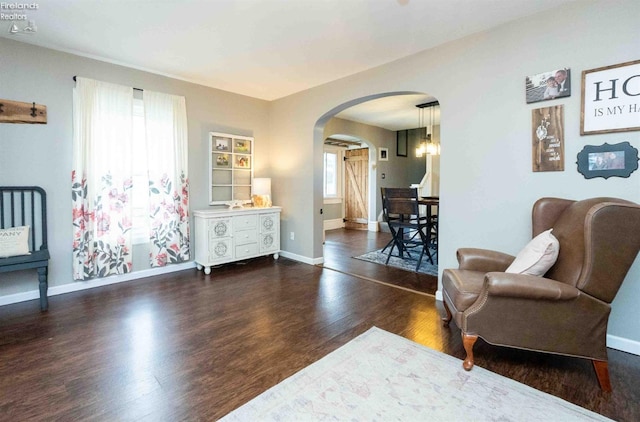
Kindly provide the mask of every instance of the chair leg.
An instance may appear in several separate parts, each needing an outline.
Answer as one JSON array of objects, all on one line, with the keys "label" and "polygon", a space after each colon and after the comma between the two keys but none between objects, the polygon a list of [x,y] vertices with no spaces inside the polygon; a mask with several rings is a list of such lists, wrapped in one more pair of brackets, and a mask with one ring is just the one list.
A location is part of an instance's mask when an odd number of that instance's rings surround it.
[{"label": "chair leg", "polygon": [[443,300],[443,303],[445,312],[445,316],[442,318],[443,324],[446,327],[448,327],[452,318],[452,314],[446,302],[446,301]]},{"label": "chair leg", "polygon": [[478,335],[470,335],[462,332],[463,345],[467,354],[466,358],[463,362],[463,367],[465,370],[469,371],[474,367],[473,347],[478,338]]},{"label": "chair leg", "polygon": [[596,360],[592,360],[592,363],[597,376],[598,381],[602,391],[607,392],[611,392],[612,390],[610,380],[608,367],[608,363],[605,361]]},{"label": "chair leg", "polygon": [[41,267],[37,269],[39,281],[40,301],[40,306],[42,311],[46,311],[48,308],[48,299],[47,297],[48,283],[47,279],[48,267]]}]

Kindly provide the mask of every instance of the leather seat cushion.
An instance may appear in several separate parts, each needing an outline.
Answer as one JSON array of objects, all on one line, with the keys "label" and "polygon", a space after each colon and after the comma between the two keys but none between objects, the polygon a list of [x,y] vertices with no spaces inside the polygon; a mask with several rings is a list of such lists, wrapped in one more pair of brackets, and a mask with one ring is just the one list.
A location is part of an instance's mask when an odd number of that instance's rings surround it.
[{"label": "leather seat cushion", "polygon": [[456,311],[463,312],[473,304],[478,297],[483,286],[484,280],[485,272],[477,271],[453,269],[446,269],[443,273],[443,289],[445,297],[448,297]]}]

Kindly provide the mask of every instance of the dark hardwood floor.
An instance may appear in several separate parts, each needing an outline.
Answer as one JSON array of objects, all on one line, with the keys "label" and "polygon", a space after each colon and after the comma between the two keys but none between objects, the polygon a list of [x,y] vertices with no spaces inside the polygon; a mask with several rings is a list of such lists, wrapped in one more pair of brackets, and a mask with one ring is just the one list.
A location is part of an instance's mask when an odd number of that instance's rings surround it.
[{"label": "dark hardwood floor", "polygon": [[[0,307],[0,421],[60,420],[135,421],[215,420],[367,330],[373,325],[461,359],[464,354],[457,327],[443,328],[435,299],[328,269],[284,259],[258,258],[237,266],[233,264],[217,268],[208,277],[195,269],[51,297],[48,312],[40,312],[37,300]],[[609,350],[613,394],[601,393],[589,361],[495,347],[479,341],[476,347],[476,364],[619,421],[640,421],[640,357]]]},{"label": "dark hardwood floor", "polygon": [[425,274],[417,273],[352,258],[383,247],[391,240],[391,235],[387,233],[362,230],[354,230],[336,229],[325,232],[324,256],[324,267],[376,281],[431,295],[435,295],[437,288],[437,277]]}]

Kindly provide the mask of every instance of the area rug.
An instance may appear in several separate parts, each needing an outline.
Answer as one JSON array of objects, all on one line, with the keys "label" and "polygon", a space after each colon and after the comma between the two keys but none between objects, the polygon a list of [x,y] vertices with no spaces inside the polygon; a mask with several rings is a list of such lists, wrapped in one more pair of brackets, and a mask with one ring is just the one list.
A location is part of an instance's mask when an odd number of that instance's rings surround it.
[{"label": "area rug", "polygon": [[225,421],[328,421],[338,420],[365,421],[561,421],[606,421],[610,419],[476,366],[471,372],[464,371],[460,360],[374,327],[363,334],[260,395],[221,419]]},{"label": "area rug", "polygon": [[[404,259],[394,255],[397,255],[396,248],[387,265],[409,271],[415,272],[418,259],[420,255],[420,248],[409,249],[410,255],[405,255]],[[388,256],[388,248],[383,254],[382,249],[379,249],[374,251],[368,252],[362,255],[353,258],[384,265]],[[436,252],[432,249],[429,250],[434,258],[434,264],[430,264],[428,257],[425,255],[417,272],[435,276],[438,276],[438,269],[436,257]]]}]

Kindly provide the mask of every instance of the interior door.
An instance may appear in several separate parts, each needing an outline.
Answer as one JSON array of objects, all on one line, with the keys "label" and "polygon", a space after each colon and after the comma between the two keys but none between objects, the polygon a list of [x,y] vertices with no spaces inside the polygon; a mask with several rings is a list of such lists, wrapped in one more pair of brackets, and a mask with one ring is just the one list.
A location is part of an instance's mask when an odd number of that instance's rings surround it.
[{"label": "interior door", "polygon": [[350,229],[368,230],[368,178],[369,148],[345,150],[345,228]]}]

